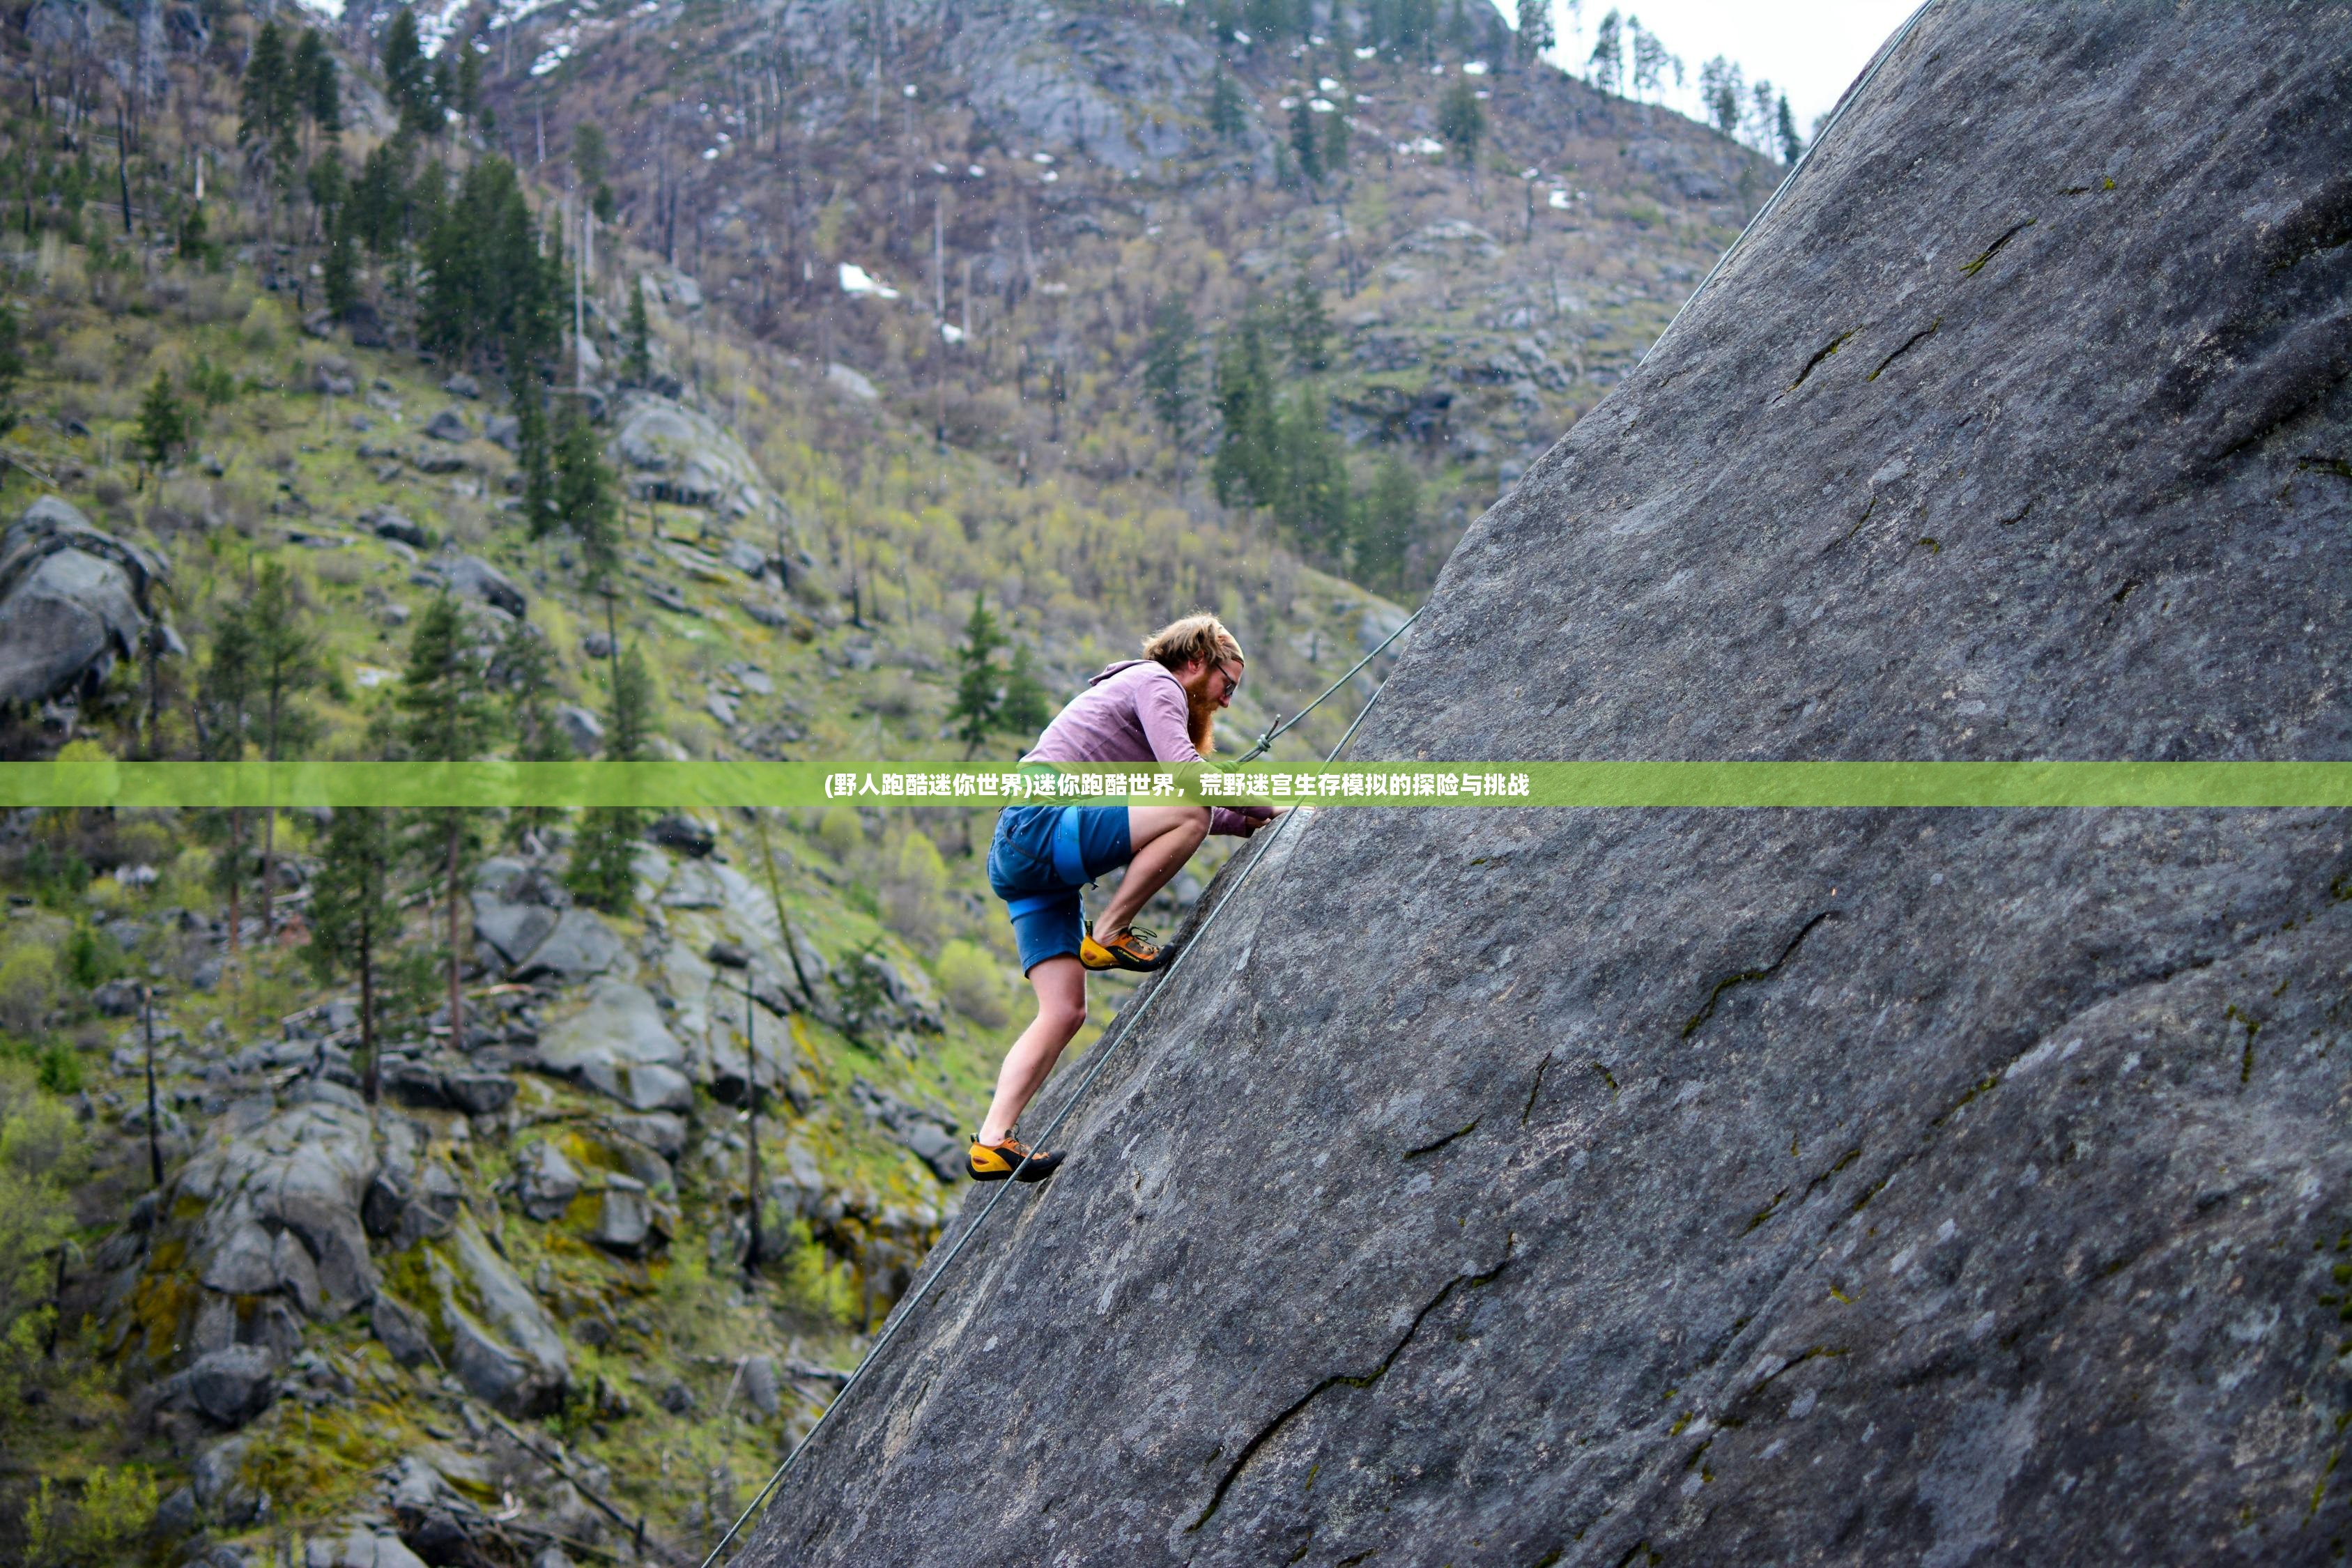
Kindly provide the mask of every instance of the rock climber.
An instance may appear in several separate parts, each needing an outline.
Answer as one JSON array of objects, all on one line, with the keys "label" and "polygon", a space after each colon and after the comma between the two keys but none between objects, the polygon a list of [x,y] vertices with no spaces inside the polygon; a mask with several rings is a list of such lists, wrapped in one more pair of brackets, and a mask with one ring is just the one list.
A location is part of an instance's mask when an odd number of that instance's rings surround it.
[{"label": "rock climber", "polygon": [[[968,1169],[976,1181],[1043,1181],[1060,1166],[1061,1154],[1026,1149],[1014,1136],[1014,1123],[1087,1017],[1086,974],[1088,970],[1152,971],[1166,960],[1151,933],[1132,926],[1133,916],[1174,877],[1211,832],[1246,837],[1278,814],[1273,807],[1030,805],[1006,807],[1000,813],[987,863],[992,888],[1008,905],[1022,965],[1037,995],[1038,1014],[1007,1052],[985,1119],[970,1146]],[[1170,624],[1144,641],[1142,658],[1117,662],[1103,669],[1047,726],[1024,763],[1192,763],[1213,753],[1215,714],[1231,702],[1242,681],[1245,663],[1239,644],[1214,616],[1198,613]],[[1096,921],[1083,921],[1079,889],[1120,865],[1125,877]]]}]

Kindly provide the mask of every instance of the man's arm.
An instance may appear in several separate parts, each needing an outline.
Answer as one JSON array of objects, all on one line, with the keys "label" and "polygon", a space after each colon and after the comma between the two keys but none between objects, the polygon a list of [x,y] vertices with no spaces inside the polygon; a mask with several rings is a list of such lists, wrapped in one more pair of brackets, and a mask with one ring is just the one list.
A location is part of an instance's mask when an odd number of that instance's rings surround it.
[{"label": "man's arm", "polygon": [[[1188,707],[1183,688],[1171,673],[1145,682],[1136,696],[1137,717],[1156,761],[1170,766],[1202,761],[1190,740]],[[1274,808],[1254,806],[1236,808],[1219,806],[1211,808],[1210,833],[1247,837],[1276,815]]]}]

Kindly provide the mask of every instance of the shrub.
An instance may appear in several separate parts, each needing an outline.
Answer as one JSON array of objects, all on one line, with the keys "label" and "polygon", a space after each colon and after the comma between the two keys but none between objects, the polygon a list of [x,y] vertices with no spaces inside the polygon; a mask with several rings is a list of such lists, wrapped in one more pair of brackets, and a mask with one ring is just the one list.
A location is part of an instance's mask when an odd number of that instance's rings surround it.
[{"label": "shrub", "polygon": [[786,1242],[781,1285],[786,1305],[823,1322],[847,1327],[856,1324],[860,1305],[852,1270],[846,1264],[835,1264],[823,1247],[814,1241],[807,1220],[795,1217],[785,1229]]},{"label": "shrub", "polygon": [[62,1040],[54,1040],[41,1051],[37,1062],[37,1080],[41,1089],[58,1096],[70,1096],[79,1092],[83,1084],[81,1065],[79,1055],[69,1044]]},{"label": "shrub", "polygon": [[816,826],[815,837],[820,846],[837,860],[845,861],[864,842],[863,826],[856,812],[847,805],[835,805],[825,810]]},{"label": "shrub", "polygon": [[23,1517],[26,1563],[43,1568],[55,1564],[125,1561],[134,1554],[129,1551],[153,1519],[157,1506],[157,1487],[151,1472],[141,1467],[98,1467],[84,1477],[79,1501],[73,1504],[53,1491],[50,1479],[44,1476]]},{"label": "shrub", "polygon": [[929,836],[911,829],[900,839],[886,861],[880,881],[879,899],[889,924],[918,947],[927,947],[938,939],[945,916],[943,899],[948,879],[944,861]]},{"label": "shrub", "polygon": [[28,1034],[38,1028],[53,1000],[57,981],[55,953],[47,945],[27,942],[11,950],[0,963],[0,1026],[16,1034]]},{"label": "shrub", "polygon": [[990,1029],[1003,1027],[1010,1017],[1002,970],[985,952],[969,942],[949,942],[940,955],[936,972],[945,994],[956,1010],[976,1024]]},{"label": "shrub", "polygon": [[123,954],[116,940],[85,923],[78,922],[68,941],[65,954],[67,976],[72,986],[89,991],[121,973]]}]

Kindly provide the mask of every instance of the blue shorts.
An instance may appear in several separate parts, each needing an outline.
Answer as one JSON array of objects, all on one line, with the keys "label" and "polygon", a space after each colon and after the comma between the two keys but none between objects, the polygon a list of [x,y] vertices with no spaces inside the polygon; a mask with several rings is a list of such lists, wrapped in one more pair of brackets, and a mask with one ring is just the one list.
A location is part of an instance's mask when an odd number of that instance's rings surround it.
[{"label": "blue shorts", "polygon": [[1001,810],[987,860],[991,888],[1008,903],[1024,974],[1049,957],[1078,954],[1084,928],[1079,889],[1106,871],[1127,864],[1133,857],[1127,806],[1017,805]]}]

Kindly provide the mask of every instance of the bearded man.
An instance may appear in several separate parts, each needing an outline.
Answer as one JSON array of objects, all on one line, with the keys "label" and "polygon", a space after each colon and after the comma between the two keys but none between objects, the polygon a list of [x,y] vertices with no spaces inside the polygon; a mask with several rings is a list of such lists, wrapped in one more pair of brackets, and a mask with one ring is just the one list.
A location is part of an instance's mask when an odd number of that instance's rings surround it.
[{"label": "bearded man", "polygon": [[[969,1169],[975,1181],[1043,1181],[1060,1166],[1062,1155],[1027,1149],[1014,1136],[1015,1122],[1087,1016],[1086,973],[1089,970],[1153,971],[1166,961],[1151,935],[1132,926],[1133,916],[1172,879],[1211,832],[1246,837],[1277,815],[1276,807],[1033,805],[1008,806],[1000,814],[987,865],[992,889],[1008,905],[1023,968],[1037,995],[1038,1015],[1007,1052],[990,1109],[969,1150]],[[1215,616],[1201,613],[1175,622],[1145,639],[1142,658],[1107,666],[1049,724],[1023,761],[1048,764],[1192,763],[1213,754],[1214,714],[1231,702],[1245,671],[1242,649]],[[1120,865],[1126,875],[1096,921],[1083,920],[1080,889]]]}]

